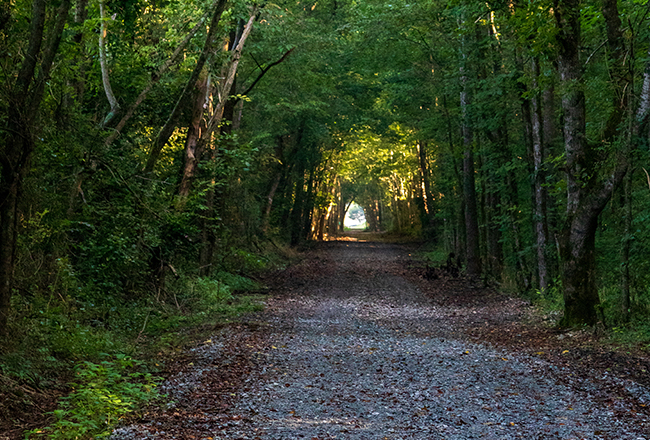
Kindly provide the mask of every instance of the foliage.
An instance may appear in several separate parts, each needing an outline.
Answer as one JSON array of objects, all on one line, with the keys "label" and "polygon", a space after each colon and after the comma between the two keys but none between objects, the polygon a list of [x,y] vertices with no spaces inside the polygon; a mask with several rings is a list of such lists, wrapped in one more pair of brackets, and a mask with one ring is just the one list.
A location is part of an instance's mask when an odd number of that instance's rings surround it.
[{"label": "foliage", "polygon": [[[381,1],[281,2],[264,4],[240,0],[229,3],[216,29],[214,46],[206,45],[206,32],[215,1],[108,1],[107,73],[122,110],[115,120],[103,125],[110,110],[98,55],[99,4],[91,2],[85,11],[70,11],[49,78],[41,79],[46,91],[28,123],[33,146],[17,186],[16,229],[10,308],[1,362],[3,374],[40,386],[51,386],[73,364],[86,361],[98,366],[99,353],[135,353],[144,346],[173,344],[176,329],[215,319],[230,319],[239,311],[257,307],[240,293],[259,291],[256,273],[282,263],[287,245],[342,234],[345,211],[353,201],[363,207],[369,229],[423,237],[436,249],[429,257],[440,263],[451,253],[465,260],[466,234],[463,158],[472,152],[480,231],[478,247],[487,281],[530,297],[549,310],[561,307],[561,281],[554,281],[540,296],[540,267],[536,227],[542,219],[547,232],[546,258],[550,280],[560,280],[561,267],[558,249],[567,219],[569,181],[561,128],[566,119],[560,103],[573,88],[562,83],[557,71],[558,27],[550,1],[536,0],[525,4]],[[587,117],[585,136],[595,151],[583,180],[587,184],[605,180],[629,144],[635,144],[629,189],[618,188],[597,222],[595,278],[601,297],[600,311],[607,325],[626,330],[642,324],[650,311],[648,178],[643,165],[648,159],[647,129],[638,135],[628,131],[640,99],[642,75],[647,63],[648,13],[643,1],[618,4],[625,28],[625,67],[630,70],[629,103],[614,140],[604,139],[603,130],[617,103],[611,51],[601,6],[584,1],[581,9],[583,80]],[[31,34],[31,1],[16,0],[0,11],[0,149],[6,152],[16,128],[9,121],[18,78]],[[233,53],[219,48],[237,39],[253,6],[258,19],[244,48],[233,88],[222,95],[217,88],[231,65]],[[191,151],[191,103],[198,103],[203,121],[209,119],[219,102],[224,104],[223,123],[197,151]],[[531,109],[539,101],[546,119],[545,159],[534,168]],[[156,139],[178,103],[186,103],[150,173],[144,171]],[[209,55],[202,75],[209,76],[207,97],[188,81],[204,48]],[[547,191],[545,215],[536,213],[536,189]],[[59,3],[45,2],[48,31]],[[187,197],[180,195],[184,176],[190,183]],[[121,127],[116,125],[134,104],[133,112]],[[197,162],[193,174],[186,171],[193,157]],[[172,53],[181,45],[178,59],[171,62]],[[627,295],[630,309],[620,313]],[[25,101],[38,90],[33,84]]]},{"label": "foliage", "polygon": [[75,382],[70,384],[73,391],[61,400],[59,408],[52,413],[56,421],[49,427],[28,433],[26,438],[77,439],[103,438],[110,435],[111,429],[126,414],[133,411],[140,405],[159,397],[156,387],[157,378],[148,373],[140,372],[144,364],[124,355],[116,355],[114,359],[106,360],[96,364],[88,361],[79,363],[75,368]]}]

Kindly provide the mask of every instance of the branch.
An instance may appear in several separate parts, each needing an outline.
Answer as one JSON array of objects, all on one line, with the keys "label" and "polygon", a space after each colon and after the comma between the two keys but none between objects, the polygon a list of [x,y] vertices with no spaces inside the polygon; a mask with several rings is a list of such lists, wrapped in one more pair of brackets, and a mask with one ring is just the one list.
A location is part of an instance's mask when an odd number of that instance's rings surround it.
[{"label": "branch", "polygon": [[[241,95],[248,95],[251,91],[268,71],[273,67],[281,63],[294,51],[295,47],[288,51],[278,60],[270,64],[264,68],[260,67],[261,71],[258,76],[252,83]],[[241,97],[236,100],[241,100]]]},{"label": "branch", "polygon": [[102,123],[103,126],[107,125],[116,115],[120,108],[119,104],[116,99],[111,87],[106,57],[106,46],[105,41],[107,33],[107,20],[105,14],[105,9],[104,0],[99,1],[100,12],[101,28],[99,38],[99,54],[101,71],[104,90],[110,105],[110,111]]},{"label": "branch", "polygon": [[591,53],[585,62],[585,66],[589,63],[592,57],[603,47],[608,43],[608,40],[606,39]]}]

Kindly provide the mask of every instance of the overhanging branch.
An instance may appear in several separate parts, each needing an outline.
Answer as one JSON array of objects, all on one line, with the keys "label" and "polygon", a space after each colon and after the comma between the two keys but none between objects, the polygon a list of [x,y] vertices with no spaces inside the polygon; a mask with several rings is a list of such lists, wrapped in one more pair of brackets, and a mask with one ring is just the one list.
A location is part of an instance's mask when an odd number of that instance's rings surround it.
[{"label": "overhanging branch", "polygon": [[[263,68],[260,67],[261,71],[259,75],[245,91],[240,94],[242,95],[246,95],[252,91],[252,90],[269,70],[273,67],[285,61],[288,56],[294,51],[295,47],[285,53],[281,58],[274,62]],[[236,99],[241,100],[241,97]]]}]

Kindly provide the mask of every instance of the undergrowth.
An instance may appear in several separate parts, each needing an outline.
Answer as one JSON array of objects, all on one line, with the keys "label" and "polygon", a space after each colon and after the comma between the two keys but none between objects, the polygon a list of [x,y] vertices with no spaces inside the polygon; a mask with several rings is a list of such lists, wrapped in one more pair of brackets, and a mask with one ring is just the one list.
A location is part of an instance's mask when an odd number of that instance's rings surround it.
[{"label": "undergrowth", "polygon": [[[264,287],[254,279],[256,273],[287,263],[280,255],[266,256],[238,250],[232,252],[237,262],[224,265],[209,278],[180,272],[174,277],[168,276],[164,287],[139,295],[117,297],[103,294],[89,285],[82,285],[70,272],[67,289],[51,290],[49,294],[32,297],[14,295],[11,343],[0,347],[0,376],[7,379],[6,383],[14,383],[41,390],[54,390],[67,396],[61,398],[48,426],[29,431],[25,438],[88,439],[105,437],[124,415],[159,396],[156,386],[161,379],[155,375],[167,354],[177,352],[217,324],[236,321],[240,315],[261,309],[261,296],[256,293]],[[246,271],[234,272],[237,267],[245,267]]]},{"label": "undergrowth", "polygon": [[147,372],[144,363],[122,354],[118,354],[113,357],[103,355],[107,359],[97,363],[87,361],[79,362],[74,369],[74,382],[70,383],[72,390],[69,395],[61,399],[58,409],[53,412],[54,422],[46,428],[33,430],[26,434],[26,439],[36,439],[45,438],[57,440],[100,438],[109,437],[111,429],[123,415],[135,410],[138,406],[160,397],[155,385],[161,379]]}]

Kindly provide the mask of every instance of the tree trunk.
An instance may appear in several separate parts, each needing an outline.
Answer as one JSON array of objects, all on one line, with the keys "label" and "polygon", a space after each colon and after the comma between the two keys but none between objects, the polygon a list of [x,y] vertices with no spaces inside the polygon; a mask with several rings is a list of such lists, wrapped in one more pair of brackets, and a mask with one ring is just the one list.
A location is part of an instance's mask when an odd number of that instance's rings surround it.
[{"label": "tree trunk", "polygon": [[201,223],[201,241],[202,245],[199,254],[199,261],[200,267],[199,272],[200,276],[208,277],[212,271],[214,258],[216,247],[216,237],[214,229],[215,207],[215,194],[214,185],[206,191],[205,200],[205,208]]},{"label": "tree trunk", "polygon": [[311,232],[313,211],[314,201],[314,177],[315,171],[312,167],[309,171],[309,176],[307,184],[305,201],[303,205],[302,222],[301,232],[301,237],[300,241],[304,241],[309,239]]},{"label": "tree trunk", "polygon": [[508,211],[512,230],[514,246],[516,275],[515,275],[519,290],[525,292],[531,288],[531,273],[524,257],[524,248],[521,242],[521,234],[519,224],[520,220],[519,215],[519,204],[518,195],[519,191],[516,178],[512,172],[507,175],[508,201]]},{"label": "tree trunk", "polygon": [[305,173],[303,164],[299,164],[296,175],[297,179],[295,185],[295,197],[290,219],[290,232],[291,236],[290,241],[291,246],[296,246],[301,243],[303,222],[302,219],[304,200],[304,175]]},{"label": "tree trunk", "polygon": [[[20,159],[15,155],[11,158],[3,158],[0,187],[0,236],[0,335],[6,335],[7,321],[10,313],[12,292],[17,234],[17,205],[19,189],[23,176],[23,169],[15,170],[6,163],[8,159],[20,166]],[[31,154],[32,147],[30,138],[22,139],[17,135],[9,137],[8,142],[13,142],[11,148],[15,149],[14,153],[26,153]]]},{"label": "tree trunk", "polygon": [[218,98],[215,104],[215,109],[208,123],[205,132],[202,134],[201,141],[206,140],[220,125],[223,119],[226,104],[230,99],[230,93],[235,80],[244,45],[251,31],[257,15],[256,9],[254,8],[248,20],[242,30],[237,43],[231,51],[231,55],[230,64],[224,70],[223,82],[220,82],[218,86]]},{"label": "tree trunk", "polygon": [[581,324],[594,325],[598,319],[599,296],[596,286],[595,253],[595,242],[598,214],[592,210],[580,209],[568,223],[567,228],[562,234],[560,242],[561,264],[564,292],[564,315],[561,325],[566,326]]},{"label": "tree trunk", "polygon": [[[624,207],[623,226],[623,235],[621,251],[621,304],[623,319],[625,322],[629,321],[631,310],[631,297],[630,256],[632,237],[632,178],[635,167],[632,161],[625,179],[623,191],[623,203]],[[644,71],[644,77],[641,89],[641,94],[636,112],[631,121],[630,138],[630,148],[634,148],[636,144],[641,141],[640,136],[644,136],[646,142],[648,137],[647,129],[650,112],[650,61],[647,61]],[[650,56],[650,50],[647,55]]]},{"label": "tree trunk", "polygon": [[267,204],[265,209],[263,218],[262,223],[262,231],[265,235],[268,231],[270,220],[270,216],[274,198],[276,192],[280,182],[282,176],[282,172],[277,172],[270,189],[267,198]]},{"label": "tree trunk", "polygon": [[433,197],[431,189],[430,175],[431,175],[428,162],[427,151],[427,147],[428,145],[426,141],[419,141],[417,146],[418,148],[418,154],[421,182],[422,183],[421,188],[423,201],[426,214],[426,222],[422,225],[426,236],[432,238],[435,232],[434,227],[435,217],[433,201]]},{"label": "tree trunk", "polygon": [[479,252],[479,238],[478,215],[476,197],[473,149],[473,132],[470,124],[468,107],[469,103],[467,88],[467,79],[463,77],[464,90],[461,93],[461,105],[463,113],[463,124],[462,128],[463,134],[464,151],[463,162],[463,187],[465,219],[467,274],[472,277],[480,276],[481,272]]},{"label": "tree trunk", "polygon": [[536,238],[537,262],[538,288],[541,292],[545,293],[548,289],[549,281],[546,258],[547,250],[547,242],[548,232],[546,220],[547,215],[546,210],[546,190],[544,185],[546,178],[545,173],[543,168],[546,154],[542,135],[543,131],[542,124],[542,114],[541,97],[538,88],[539,66],[537,58],[533,58],[532,65],[532,72],[534,96],[531,101],[532,107],[531,117],[532,121],[532,139],[533,161],[534,170],[533,175],[534,210],[534,226]]},{"label": "tree trunk", "polygon": [[631,192],[633,168],[628,171],[623,189],[623,207],[624,211],[623,218],[623,236],[621,250],[621,309],[623,322],[628,322],[630,315],[630,252],[632,239],[631,237],[632,215]]},{"label": "tree trunk", "polygon": [[[551,77],[547,79],[547,83],[543,90],[542,95],[543,137],[542,135],[543,146],[546,156],[557,154],[558,138],[558,132],[556,118],[556,98],[555,87],[557,67],[554,63],[551,67]],[[552,214],[555,211],[551,208],[555,205],[549,194],[548,190],[545,190],[546,202],[546,216],[545,220],[547,235],[546,261],[549,281],[553,280],[557,277],[558,271],[558,252],[555,244],[554,233],[557,229],[556,223]],[[546,178],[557,175],[551,164],[545,163],[543,169],[546,174]]]},{"label": "tree trunk", "polygon": [[198,147],[198,142],[205,127],[204,115],[205,113],[205,103],[207,102],[209,90],[209,75],[205,70],[196,83],[196,89],[194,95],[194,104],[192,110],[192,116],[186,138],[181,175],[181,179],[178,191],[179,201],[179,208],[182,208],[189,194],[191,183],[195,176],[201,156],[202,152]]},{"label": "tree trunk", "polygon": [[490,271],[493,277],[497,280],[501,279],[503,267],[503,252],[501,240],[501,232],[500,227],[496,220],[499,215],[500,205],[501,204],[499,194],[495,189],[490,187],[487,192],[486,197],[487,246],[488,251]]},{"label": "tree trunk", "polygon": [[[580,0],[555,0],[554,13],[557,23],[558,61],[560,77],[566,89],[562,99],[567,177],[567,217],[560,242],[561,268],[564,291],[565,310],[561,325],[570,326],[583,324],[592,325],[598,321],[599,299],[595,278],[595,262],[594,251],[598,217],[610,199],[613,189],[624,177],[627,167],[625,155],[619,156],[615,169],[604,183],[597,180],[598,174],[592,159],[597,155],[593,146],[589,145],[586,138],[585,100],[580,52],[581,33],[580,26]],[[610,126],[619,116],[611,114],[605,134],[610,137],[615,131]],[[611,19],[613,12],[605,11],[606,26],[617,26],[616,21]],[[613,113],[620,112],[625,102],[621,102],[614,108]],[[617,7],[608,0],[607,8]],[[623,84],[618,80],[615,85],[620,88]],[[608,29],[608,36],[617,35]],[[623,42],[608,42],[615,45]],[[611,60],[618,63],[622,60]]]},{"label": "tree trunk", "polygon": [[[75,96],[78,104],[82,106],[85,92],[85,61],[81,58],[84,54],[83,44],[83,32],[79,31],[73,36],[73,40],[76,46],[78,53],[74,63],[78,68],[78,76],[72,81],[72,86],[75,92]],[[87,8],[88,0],[77,0],[75,7],[75,17],[74,19],[76,27],[81,28],[87,17]]]}]

